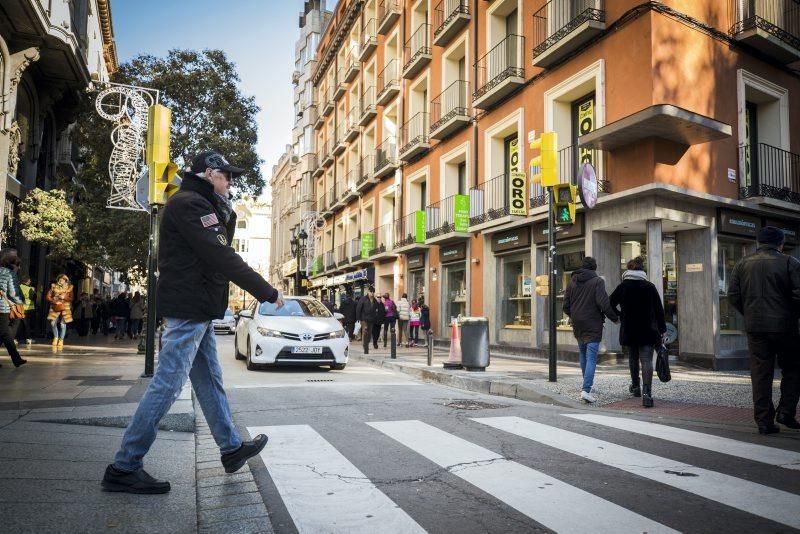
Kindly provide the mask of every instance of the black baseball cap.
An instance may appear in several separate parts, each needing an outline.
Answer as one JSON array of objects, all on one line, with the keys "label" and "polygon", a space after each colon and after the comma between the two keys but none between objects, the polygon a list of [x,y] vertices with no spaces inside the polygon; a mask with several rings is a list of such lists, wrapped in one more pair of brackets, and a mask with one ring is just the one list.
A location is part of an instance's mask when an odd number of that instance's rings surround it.
[{"label": "black baseball cap", "polygon": [[218,152],[214,151],[205,151],[198,154],[193,158],[190,170],[191,174],[199,174],[204,173],[207,168],[216,169],[229,172],[233,175],[239,175],[243,173],[245,169],[230,164],[224,156]]}]

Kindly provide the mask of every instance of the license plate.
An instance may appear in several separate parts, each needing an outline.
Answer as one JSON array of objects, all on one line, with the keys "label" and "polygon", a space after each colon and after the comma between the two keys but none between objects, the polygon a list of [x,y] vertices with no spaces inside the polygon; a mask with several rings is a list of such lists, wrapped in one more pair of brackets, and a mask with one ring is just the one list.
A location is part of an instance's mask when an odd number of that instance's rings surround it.
[{"label": "license plate", "polygon": [[294,354],[321,354],[324,348],[321,347],[303,346],[301,347],[292,347],[291,352]]}]

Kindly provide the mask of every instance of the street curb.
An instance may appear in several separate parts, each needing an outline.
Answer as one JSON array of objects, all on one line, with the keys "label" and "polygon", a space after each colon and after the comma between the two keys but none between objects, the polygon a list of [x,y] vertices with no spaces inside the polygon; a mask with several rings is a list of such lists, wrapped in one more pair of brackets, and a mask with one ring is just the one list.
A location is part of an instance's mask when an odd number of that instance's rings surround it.
[{"label": "street curb", "polygon": [[523,384],[501,379],[491,379],[468,376],[458,375],[430,367],[422,368],[399,361],[394,361],[351,352],[350,358],[378,367],[393,370],[419,378],[423,380],[473,392],[517,399],[526,401],[559,406],[567,408],[581,408],[585,406],[567,399],[563,396],[531,384]]}]

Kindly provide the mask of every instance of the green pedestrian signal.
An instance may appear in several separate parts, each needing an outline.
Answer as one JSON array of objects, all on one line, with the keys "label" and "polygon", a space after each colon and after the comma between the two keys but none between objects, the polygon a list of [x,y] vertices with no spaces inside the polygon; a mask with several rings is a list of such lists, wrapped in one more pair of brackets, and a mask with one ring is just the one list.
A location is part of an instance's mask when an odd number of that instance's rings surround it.
[{"label": "green pedestrian signal", "polygon": [[575,220],[576,208],[575,204],[577,195],[577,187],[569,184],[558,184],[553,186],[553,199],[554,221],[556,225],[569,225],[574,224]]},{"label": "green pedestrian signal", "polygon": [[571,223],[571,216],[569,206],[563,206],[558,208],[556,219],[557,222],[562,223]]}]

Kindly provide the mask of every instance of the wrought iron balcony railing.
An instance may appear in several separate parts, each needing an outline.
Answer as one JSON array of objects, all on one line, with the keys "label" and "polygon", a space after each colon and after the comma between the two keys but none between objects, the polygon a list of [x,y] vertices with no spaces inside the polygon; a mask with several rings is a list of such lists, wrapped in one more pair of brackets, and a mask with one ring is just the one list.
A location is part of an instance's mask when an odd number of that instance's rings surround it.
[{"label": "wrought iron balcony railing", "polygon": [[434,9],[433,27],[434,29],[434,39],[438,39],[443,34],[448,31],[451,25],[458,19],[469,15],[469,0],[441,0]]},{"label": "wrought iron balcony railing", "polygon": [[400,131],[401,135],[401,143],[400,154],[404,155],[408,152],[421,145],[429,144],[429,114],[426,112],[419,112],[413,116],[402,126]]},{"label": "wrought iron balcony railing", "polygon": [[800,52],[800,3],[796,0],[739,0],[733,6],[736,19],[729,32],[734,37],[749,30],[759,29],[773,36],[796,50]]},{"label": "wrought iron balcony railing", "polygon": [[572,32],[588,21],[605,22],[604,0],[571,0],[567,2],[559,0],[551,0],[533,14],[533,30],[534,46],[532,54],[535,58],[564,39]]},{"label": "wrought iron balcony railing", "polygon": [[456,80],[431,101],[431,125],[430,130],[434,131],[453,118],[457,116],[466,116],[468,113],[468,82],[464,80]]},{"label": "wrought iron balcony railing", "polygon": [[788,202],[795,204],[800,204],[800,154],[792,153],[764,143],[759,143],[755,145],[744,145],[739,147],[740,171],[740,199],[746,199],[756,197],[765,197]]},{"label": "wrought iron balcony railing", "polygon": [[524,54],[524,36],[510,34],[477,61],[477,80],[476,89],[473,97],[477,99],[483,96],[509,77],[524,77],[524,64],[523,60]]}]

